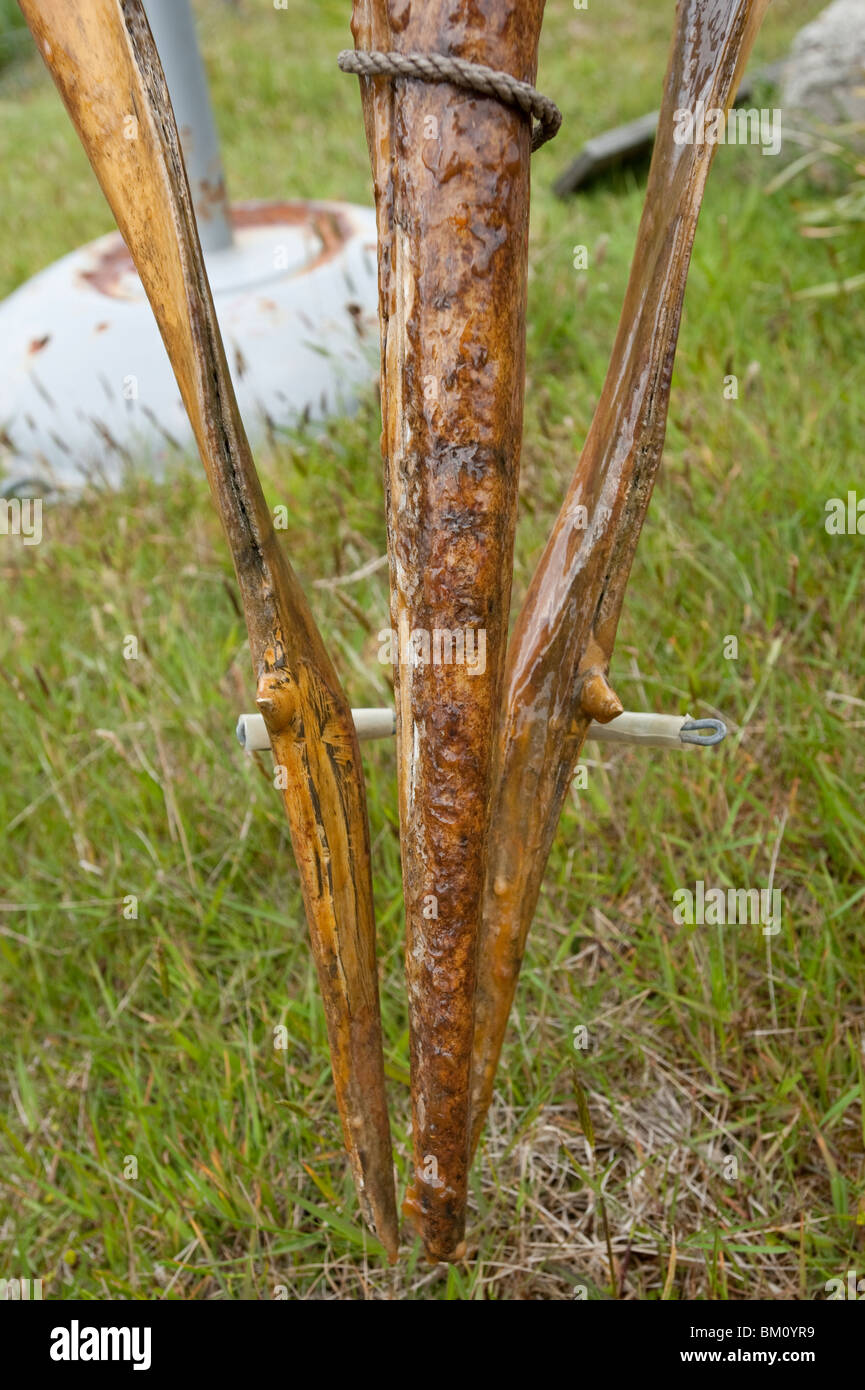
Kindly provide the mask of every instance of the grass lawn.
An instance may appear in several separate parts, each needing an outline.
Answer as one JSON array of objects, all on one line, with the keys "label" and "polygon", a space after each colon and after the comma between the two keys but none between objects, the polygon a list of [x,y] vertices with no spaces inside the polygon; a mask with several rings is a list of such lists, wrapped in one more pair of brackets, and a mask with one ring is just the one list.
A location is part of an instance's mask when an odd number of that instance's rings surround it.
[{"label": "grass lawn", "polygon": [[[627,708],[724,714],[731,732],[721,750],[690,755],[587,745],[587,788],[574,791],[560,826],[522,976],[488,1132],[472,1176],[469,1261],[430,1268],[412,1243],[392,1270],[359,1223],[332,1093],[325,1032],[284,814],[266,762],[245,758],[232,737],[236,714],[253,700],[252,678],[228,554],[197,461],[166,486],[132,475],[124,492],[46,508],[40,546],[0,538],[3,593],[0,632],[0,1012],[0,1230],[3,1273],[44,1279],[46,1297],[571,1299],[582,1285],[593,1299],[823,1298],[825,1280],[865,1266],[865,752],[865,541],[825,531],[826,499],[865,492],[864,297],[797,300],[796,290],[865,269],[861,240],[804,239],[798,215],[818,197],[801,181],[767,195],[779,162],[735,146],[719,150],[699,226],[680,340],[664,462],[637,557],[611,673]],[[569,0],[548,0],[539,83],[564,109],[564,131],[534,159],[527,405],[515,587],[519,603],[575,462],[607,364],[640,214],[643,180],[631,173],[565,204],[551,196],[550,182],[588,136],[658,105],[674,5],[613,0],[576,12]],[[277,12],[268,0],[198,5],[232,195],[372,198],[356,80],[338,74],[334,55],[350,43],[347,0]],[[21,55],[0,74],[0,294],[113,222],[42,66]],[[258,458],[269,501],[289,505],[288,549],[306,585],[349,572],[385,550],[378,411],[372,398],[358,415]],[[401,1188],[408,1168],[408,1035],[401,959],[403,924],[393,747],[365,745],[376,884],[386,1056]],[[389,699],[375,633],[389,623],[382,570],[355,584],[313,590],[317,615],[356,706]],[[781,889],[782,929],[677,925],[672,894],[695,884]],[[820,0],[775,0],[754,60],[778,58]],[[574,270],[574,245],[589,248],[589,270]],[[592,1045],[573,1048],[581,1024]]]}]

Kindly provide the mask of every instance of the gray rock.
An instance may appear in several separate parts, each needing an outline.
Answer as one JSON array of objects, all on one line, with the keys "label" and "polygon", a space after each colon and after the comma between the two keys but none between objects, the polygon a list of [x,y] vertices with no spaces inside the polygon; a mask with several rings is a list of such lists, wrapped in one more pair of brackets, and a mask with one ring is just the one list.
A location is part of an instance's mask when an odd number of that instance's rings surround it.
[{"label": "gray rock", "polygon": [[865,122],[865,0],[834,0],[815,20],[800,31],[793,42],[790,60],[786,66],[783,90],[784,118],[833,126],[849,122]]}]

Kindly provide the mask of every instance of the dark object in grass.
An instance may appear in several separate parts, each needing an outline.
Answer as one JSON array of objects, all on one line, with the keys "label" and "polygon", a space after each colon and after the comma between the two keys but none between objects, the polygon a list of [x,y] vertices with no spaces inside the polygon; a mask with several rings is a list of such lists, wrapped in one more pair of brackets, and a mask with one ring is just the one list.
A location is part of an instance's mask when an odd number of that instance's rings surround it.
[{"label": "dark object in grass", "polygon": [[[590,184],[616,168],[646,164],[651,157],[660,112],[655,111],[610,130],[589,140],[576,158],[557,179],[553,186],[556,194],[563,198]],[[776,86],[780,80],[785,64],[778,62],[760,68],[745,76],[739,86],[733,105],[736,109],[750,101],[755,91],[767,86]]]}]

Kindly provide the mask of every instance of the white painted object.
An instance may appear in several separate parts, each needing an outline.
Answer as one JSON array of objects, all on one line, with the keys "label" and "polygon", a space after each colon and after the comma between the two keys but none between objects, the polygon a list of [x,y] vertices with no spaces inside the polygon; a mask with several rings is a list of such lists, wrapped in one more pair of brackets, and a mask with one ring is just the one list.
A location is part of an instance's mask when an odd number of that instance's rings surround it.
[{"label": "white painted object", "polygon": [[[229,207],[213,118],[189,0],[144,0],[162,61],[181,137],[200,238],[241,415],[253,446],[301,423],[347,412],[376,379],[378,355],[376,225],[373,210],[339,203],[249,202]],[[0,305],[0,493],[26,495],[97,481],[116,486],[131,464],[161,478],[181,453],[195,454],[192,434],[152,312],[120,235],[115,232],[69,254],[30,280]]]},{"label": "white painted object", "polygon": [[[674,716],[637,712],[625,712],[606,725],[592,721],[586,738],[596,741],[684,749],[695,746],[681,739],[682,726],[691,720],[689,715]],[[395,732],[395,712],[389,708],[375,709],[355,709],[352,713],[359,739],[364,740],[392,736]],[[239,719],[236,732],[239,743],[249,753],[270,750],[270,741],[264,719],[260,714],[242,714]]]},{"label": "white painted object", "polygon": [[[129,463],[160,477],[179,453],[194,451],[192,434],[152,311],[119,233],[112,233],[70,254],[25,284],[0,306],[0,461],[9,481],[37,478],[48,487],[79,487],[89,478],[117,485]],[[378,344],[375,216],[371,210],[338,203],[249,203],[233,208],[235,239],[231,249],[211,253],[206,260],[229,365],[242,416],[253,446],[270,434],[349,409],[375,379]]]},{"label": "white painted object", "polygon": [[[352,709],[352,715],[359,741],[365,741],[393,736],[396,731],[395,711],[391,708],[371,708],[369,709]],[[259,714],[241,714],[236,727],[236,736],[242,748],[249,753],[269,750],[271,745],[264,718]]]},{"label": "white painted object", "polygon": [[690,715],[675,716],[638,712],[625,712],[607,724],[591,722],[586,738],[599,742],[623,743],[662,747],[688,748],[688,744],[681,739],[682,726],[689,721]]}]

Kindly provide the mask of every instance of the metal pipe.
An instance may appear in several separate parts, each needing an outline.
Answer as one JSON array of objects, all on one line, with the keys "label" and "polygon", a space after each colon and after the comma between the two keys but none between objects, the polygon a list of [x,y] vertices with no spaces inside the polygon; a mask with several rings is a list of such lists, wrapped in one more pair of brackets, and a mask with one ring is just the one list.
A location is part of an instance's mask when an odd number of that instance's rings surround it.
[{"label": "metal pipe", "polygon": [[198,45],[190,0],[142,0],[163,67],[179,132],[202,249],[206,255],[229,248],[233,241],[226,184],[205,70]]}]

